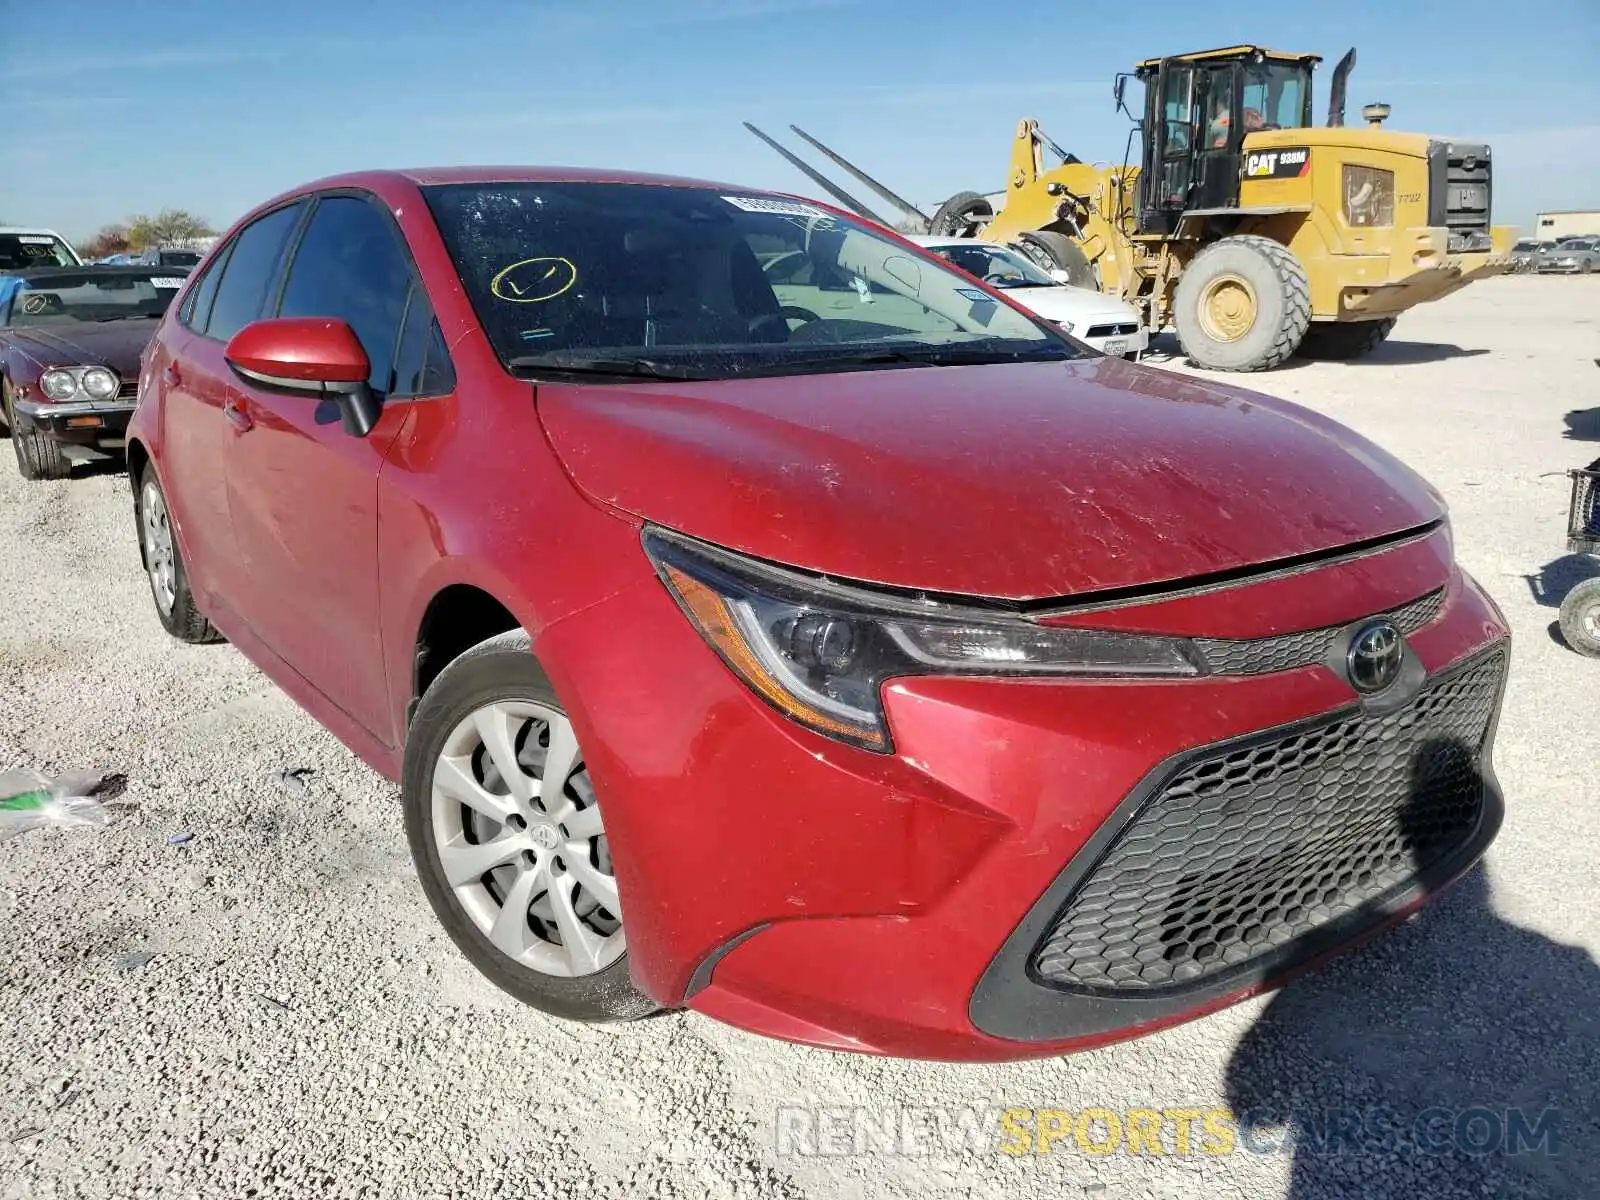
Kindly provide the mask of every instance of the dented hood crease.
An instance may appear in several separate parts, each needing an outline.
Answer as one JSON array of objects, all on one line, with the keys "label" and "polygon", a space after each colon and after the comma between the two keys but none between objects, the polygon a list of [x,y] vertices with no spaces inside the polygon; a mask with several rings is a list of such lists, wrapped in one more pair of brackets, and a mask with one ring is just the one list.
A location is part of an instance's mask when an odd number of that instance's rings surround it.
[{"label": "dented hood crease", "polygon": [[538,386],[537,407],[554,447],[576,484],[595,499],[660,525],[748,554],[862,582],[1021,601],[1174,581],[1327,550],[1416,527],[1444,515],[1436,493],[1394,457],[1344,427],[1286,401],[1107,358],[1070,362],[910,369],[718,382]]}]

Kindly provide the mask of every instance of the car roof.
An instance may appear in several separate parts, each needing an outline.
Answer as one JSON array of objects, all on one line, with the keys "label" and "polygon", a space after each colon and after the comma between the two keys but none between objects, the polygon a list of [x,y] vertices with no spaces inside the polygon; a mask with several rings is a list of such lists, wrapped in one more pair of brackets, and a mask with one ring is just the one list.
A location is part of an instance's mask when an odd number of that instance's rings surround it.
[{"label": "car roof", "polygon": [[407,169],[360,171],[327,177],[294,189],[292,194],[343,187],[370,187],[387,182],[401,181],[418,186],[489,183],[560,182],[632,183],[763,192],[768,191],[701,179],[636,172],[556,165],[488,165],[476,166],[415,167]]},{"label": "car roof", "polygon": [[0,225],[0,234],[47,235],[52,236],[64,241],[60,234],[52,229],[41,227]]}]

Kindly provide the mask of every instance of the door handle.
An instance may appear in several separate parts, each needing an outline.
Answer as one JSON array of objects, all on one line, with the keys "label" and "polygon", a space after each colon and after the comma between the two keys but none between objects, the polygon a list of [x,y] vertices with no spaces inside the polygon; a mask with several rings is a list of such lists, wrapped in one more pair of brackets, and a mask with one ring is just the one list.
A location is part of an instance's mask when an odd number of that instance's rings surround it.
[{"label": "door handle", "polygon": [[253,429],[254,421],[244,407],[242,399],[234,395],[230,394],[225,397],[223,408],[224,414],[234,426],[237,432],[243,433]]}]

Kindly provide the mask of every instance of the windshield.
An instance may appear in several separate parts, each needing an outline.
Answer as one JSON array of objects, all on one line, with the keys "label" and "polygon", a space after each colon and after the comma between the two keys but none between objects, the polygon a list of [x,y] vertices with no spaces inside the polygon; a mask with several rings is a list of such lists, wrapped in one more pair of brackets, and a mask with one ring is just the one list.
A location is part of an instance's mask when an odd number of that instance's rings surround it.
[{"label": "windshield", "polygon": [[956,246],[932,246],[933,252],[961,269],[999,289],[1058,286],[1052,278],[1035,264],[1018,253],[1009,249],[976,241]]},{"label": "windshield", "polygon": [[8,324],[14,327],[161,317],[183,282],[181,278],[154,273],[110,272],[98,269],[78,274],[63,273],[45,278],[19,280],[9,307]]},{"label": "windshield", "polygon": [[1538,248],[1540,244],[1534,241],[1528,240],[1521,240],[1516,243],[1513,248],[1515,250],[1533,250]]},{"label": "windshield", "polygon": [[1245,65],[1242,100],[1245,132],[1302,127],[1308,123],[1304,108],[1309,98],[1308,81],[1309,69],[1303,66],[1274,63],[1247,64]]},{"label": "windshield", "polygon": [[182,250],[161,250],[156,257],[156,261],[161,265],[166,266],[193,267],[199,264],[200,256],[198,252]]},{"label": "windshield", "polygon": [[80,264],[69,247],[57,237],[45,234],[0,233],[0,270],[10,270],[57,266],[76,266]]},{"label": "windshield", "polygon": [[971,280],[865,226],[803,202],[769,196],[656,185],[567,182],[442,185],[423,190],[478,317],[502,361],[514,371],[558,370],[687,378],[711,378],[864,368],[876,365],[1074,358],[1085,352],[978,289]]}]

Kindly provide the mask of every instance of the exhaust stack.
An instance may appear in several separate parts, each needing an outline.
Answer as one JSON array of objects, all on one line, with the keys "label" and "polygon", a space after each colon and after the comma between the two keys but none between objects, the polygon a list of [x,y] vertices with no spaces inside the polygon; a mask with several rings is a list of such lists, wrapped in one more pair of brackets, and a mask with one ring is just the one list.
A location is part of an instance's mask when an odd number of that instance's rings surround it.
[{"label": "exhaust stack", "polygon": [[1344,125],[1347,84],[1349,76],[1356,62],[1356,50],[1353,46],[1340,60],[1332,72],[1327,123],[1328,127],[1340,127]]}]

